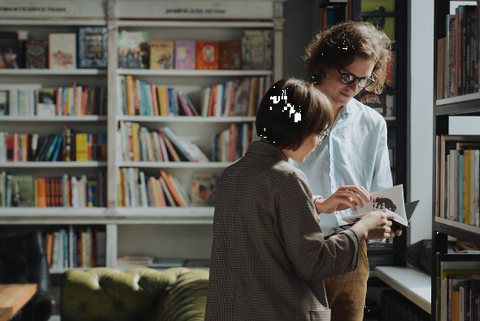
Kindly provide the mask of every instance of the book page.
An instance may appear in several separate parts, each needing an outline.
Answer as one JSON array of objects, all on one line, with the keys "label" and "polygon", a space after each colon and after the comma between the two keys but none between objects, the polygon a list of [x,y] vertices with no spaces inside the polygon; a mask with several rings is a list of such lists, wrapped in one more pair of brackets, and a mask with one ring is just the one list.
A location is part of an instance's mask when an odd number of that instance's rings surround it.
[{"label": "book page", "polygon": [[405,205],[403,191],[403,185],[398,185],[393,187],[370,193],[372,199],[369,203],[365,203],[363,208],[358,207],[358,215],[351,216],[342,218],[342,221],[346,222],[346,225],[355,223],[363,216],[373,211],[382,210],[386,210],[394,213],[395,217],[394,221],[398,222],[404,226],[408,227],[408,222],[405,210]]}]

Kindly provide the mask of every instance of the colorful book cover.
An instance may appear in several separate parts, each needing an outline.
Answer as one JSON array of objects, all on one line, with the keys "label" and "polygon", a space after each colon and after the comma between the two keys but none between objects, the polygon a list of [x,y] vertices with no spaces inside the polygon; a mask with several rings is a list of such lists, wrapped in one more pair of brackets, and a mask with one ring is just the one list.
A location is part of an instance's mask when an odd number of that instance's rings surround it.
[{"label": "colorful book cover", "polygon": [[219,42],[207,41],[196,41],[196,69],[201,70],[217,70],[219,66]]},{"label": "colorful book cover", "polygon": [[196,41],[192,41],[176,40],[175,43],[175,69],[188,70],[194,70],[196,67]]},{"label": "colorful book cover", "polygon": [[174,65],[174,41],[168,40],[152,40],[150,43],[150,69],[163,69],[161,70],[169,69],[173,69]]},{"label": "colorful book cover", "polygon": [[[383,13],[388,12],[395,12],[396,0],[361,0],[361,12]],[[396,39],[395,38],[395,17],[390,17],[379,16],[377,17],[364,17],[363,19],[368,22],[372,24],[377,28],[384,31],[387,36],[392,40]]]},{"label": "colorful book cover", "polygon": [[37,40],[30,40],[26,42],[26,50],[25,54],[26,68],[29,69],[47,69],[47,41]]},{"label": "colorful book cover", "polygon": [[49,69],[76,69],[76,34],[72,33],[60,33],[56,34],[49,34]]},{"label": "colorful book cover", "polygon": [[215,191],[217,176],[213,173],[209,174],[203,173],[197,173],[192,175],[191,198],[193,205],[213,205],[215,198]]},{"label": "colorful book cover", "polygon": [[0,116],[8,116],[9,114],[9,90],[0,90]]},{"label": "colorful book cover", "polygon": [[243,69],[272,69],[272,35],[271,31],[265,30],[245,30],[242,34],[242,61]]},{"label": "colorful book cover", "polygon": [[222,41],[219,46],[220,53],[219,56],[219,69],[226,70],[237,70],[242,69],[242,63],[241,65],[242,60],[241,56],[242,48],[241,42],[239,41],[224,42]]},{"label": "colorful book cover", "polygon": [[148,36],[147,32],[143,31],[131,31],[122,30],[119,35],[118,48],[118,62],[119,68],[144,69],[148,68],[149,58],[148,40]]},{"label": "colorful book cover", "polygon": [[88,68],[107,69],[107,47],[108,43],[107,34],[107,27],[103,26],[79,26],[77,29],[77,68]]},{"label": "colorful book cover", "polygon": [[11,183],[12,199],[12,207],[34,207],[34,177],[27,175],[12,175],[10,183]]},{"label": "colorful book cover", "polygon": [[56,115],[56,88],[41,88],[37,90],[37,116],[47,116],[51,117]]},{"label": "colorful book cover", "polygon": [[18,32],[0,32],[0,69],[9,68],[19,68],[18,62],[20,57],[19,56],[20,53],[19,48],[19,37]]}]

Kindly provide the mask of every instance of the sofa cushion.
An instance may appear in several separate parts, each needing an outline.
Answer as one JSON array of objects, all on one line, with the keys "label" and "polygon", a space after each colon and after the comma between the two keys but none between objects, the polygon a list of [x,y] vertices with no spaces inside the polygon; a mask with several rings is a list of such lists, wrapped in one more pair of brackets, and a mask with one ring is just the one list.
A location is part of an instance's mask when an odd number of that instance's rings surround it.
[{"label": "sofa cushion", "polygon": [[64,273],[61,284],[61,315],[62,321],[78,321],[82,320],[107,321],[112,320],[119,321],[188,320],[203,320],[205,309],[208,284],[208,272],[183,268],[173,268],[163,271],[146,268],[139,268],[124,272],[109,268],[93,268],[87,271],[70,270]]}]

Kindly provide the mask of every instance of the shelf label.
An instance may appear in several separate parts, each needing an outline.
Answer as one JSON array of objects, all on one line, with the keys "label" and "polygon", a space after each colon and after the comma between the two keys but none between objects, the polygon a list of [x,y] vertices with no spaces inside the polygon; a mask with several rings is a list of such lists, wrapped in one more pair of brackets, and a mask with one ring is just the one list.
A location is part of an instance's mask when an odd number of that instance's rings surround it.
[{"label": "shelf label", "polygon": [[25,3],[20,3],[17,1],[8,0],[6,1],[0,1],[0,16],[6,19],[11,18],[62,18],[88,17],[89,18],[105,18],[105,12],[101,1],[89,1],[84,3],[80,2],[60,1],[32,1]]},{"label": "shelf label", "polygon": [[234,18],[241,19],[270,19],[274,17],[274,1],[242,2],[225,2],[213,1],[209,2],[187,1],[118,1],[116,5],[117,18],[160,19],[164,18],[175,19],[187,18],[196,19],[207,18],[230,19]]}]

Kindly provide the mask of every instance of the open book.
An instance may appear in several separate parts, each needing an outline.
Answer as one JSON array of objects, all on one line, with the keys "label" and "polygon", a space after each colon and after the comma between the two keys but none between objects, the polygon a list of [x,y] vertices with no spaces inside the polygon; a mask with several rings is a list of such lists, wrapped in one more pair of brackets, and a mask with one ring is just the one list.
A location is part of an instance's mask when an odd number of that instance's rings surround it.
[{"label": "open book", "polygon": [[403,227],[408,227],[412,216],[419,201],[418,200],[405,204],[404,202],[403,189],[403,185],[398,185],[393,187],[370,193],[372,201],[368,203],[365,203],[363,208],[358,207],[358,213],[360,214],[341,218],[342,222],[339,226],[351,226],[361,219],[365,215],[373,211],[380,210],[385,210],[388,212],[393,212],[395,218],[392,227],[394,230]]}]

